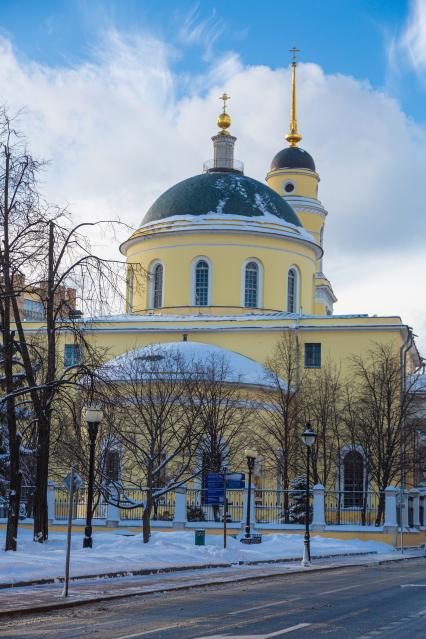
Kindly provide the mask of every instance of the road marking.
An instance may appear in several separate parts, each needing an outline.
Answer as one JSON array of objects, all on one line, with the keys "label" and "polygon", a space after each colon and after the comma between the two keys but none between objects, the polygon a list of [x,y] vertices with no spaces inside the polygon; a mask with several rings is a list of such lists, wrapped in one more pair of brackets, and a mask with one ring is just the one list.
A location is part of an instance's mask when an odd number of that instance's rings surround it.
[{"label": "road marking", "polygon": [[412,587],[426,587],[426,584],[422,583],[424,584],[404,584],[400,585],[401,588]]},{"label": "road marking", "polygon": [[279,605],[291,602],[302,599],[302,595],[294,598],[290,598],[257,606],[253,606],[249,608],[241,609],[227,613],[230,615],[235,615],[253,611],[254,610],[259,610],[265,608],[273,607]]},{"label": "road marking", "polygon": [[311,625],[310,623],[301,623],[296,625],[267,634],[257,635],[223,635],[207,636],[196,638],[199,639],[269,639],[273,637],[277,637]]},{"label": "road marking", "polygon": [[139,637],[150,634],[157,633],[161,631],[162,631],[182,626],[182,624],[174,624],[167,626],[163,627],[140,632],[132,634],[124,635],[114,638],[117,639],[136,639]]}]

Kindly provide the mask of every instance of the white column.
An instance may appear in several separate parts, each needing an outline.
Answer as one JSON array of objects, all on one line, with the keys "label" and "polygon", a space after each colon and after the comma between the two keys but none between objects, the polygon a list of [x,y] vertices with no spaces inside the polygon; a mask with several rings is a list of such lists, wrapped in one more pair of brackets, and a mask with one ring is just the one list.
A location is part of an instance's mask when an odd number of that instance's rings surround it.
[{"label": "white column", "polygon": [[313,507],[312,530],[324,530],[326,525],[325,518],[325,487],[321,484],[316,484],[313,488]]},{"label": "white column", "polygon": [[185,485],[180,487],[176,488],[175,495],[175,511],[173,523],[173,527],[180,529],[184,529],[187,521],[187,512],[186,497],[187,491]]},{"label": "white column", "polygon": [[423,516],[421,521],[420,519],[420,525],[422,528],[426,528],[426,492],[422,490],[421,493],[421,494],[423,497]]},{"label": "white column", "polygon": [[49,524],[53,523],[55,519],[55,485],[53,481],[48,481],[47,494],[48,521]]},{"label": "white column", "polygon": [[[112,504],[108,503],[107,505],[106,528],[117,528],[120,524],[120,510],[113,502]],[[117,489],[110,483],[109,489],[109,493],[111,497],[111,501],[117,503],[119,499],[119,494]]]},{"label": "white column", "polygon": [[385,532],[390,530],[396,529],[398,525],[397,520],[397,503],[396,499],[397,493],[397,488],[393,486],[388,486],[385,490],[385,513],[384,526]]},{"label": "white column", "polygon": [[410,496],[412,497],[413,505],[413,526],[417,528],[421,527],[420,526],[420,522],[419,518],[420,514],[419,508],[420,506],[420,492],[417,488],[412,488],[409,492]]}]

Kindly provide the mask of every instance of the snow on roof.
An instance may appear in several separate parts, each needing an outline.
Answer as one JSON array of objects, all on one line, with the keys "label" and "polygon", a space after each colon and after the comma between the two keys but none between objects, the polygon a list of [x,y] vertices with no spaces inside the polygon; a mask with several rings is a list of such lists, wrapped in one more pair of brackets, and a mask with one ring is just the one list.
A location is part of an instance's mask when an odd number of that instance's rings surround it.
[{"label": "snow on roof", "polygon": [[[238,353],[213,345],[197,342],[181,342],[157,343],[129,351],[109,361],[101,368],[100,373],[107,376],[110,381],[126,381],[132,373],[132,367],[143,361],[143,371],[150,371],[150,362],[153,362],[151,370],[161,376],[169,374],[177,371],[170,370],[171,363],[176,362],[175,366],[183,366],[191,370],[196,366],[198,371],[215,369],[222,371],[224,382],[246,385],[269,386],[273,385],[271,374],[266,368],[254,360]],[[162,371],[161,360],[165,361],[166,370]]]},{"label": "snow on roof", "polygon": [[109,322],[113,323],[128,322],[134,323],[157,322],[187,322],[212,321],[219,322],[234,321],[239,322],[252,321],[281,320],[326,319],[330,321],[344,319],[365,318],[370,316],[366,314],[326,315],[315,315],[281,312],[266,313],[246,313],[231,315],[211,315],[206,313],[188,314],[163,314],[160,312],[149,312],[142,314],[123,314],[99,316],[84,318],[80,321],[87,322]]}]

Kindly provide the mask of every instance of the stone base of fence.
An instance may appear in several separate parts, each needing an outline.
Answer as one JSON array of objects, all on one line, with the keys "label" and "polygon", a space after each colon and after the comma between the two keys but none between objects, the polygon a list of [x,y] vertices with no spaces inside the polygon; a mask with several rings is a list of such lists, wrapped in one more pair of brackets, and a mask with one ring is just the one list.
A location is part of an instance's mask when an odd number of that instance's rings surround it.
[{"label": "stone base of fence", "polygon": [[[334,535],[352,535],[356,532],[362,538],[377,538],[381,534],[384,541],[396,539],[401,522],[407,539],[424,537],[426,526],[426,490],[400,491],[398,487],[390,486],[382,493],[371,491],[359,494],[324,489],[319,483],[311,490],[311,529],[314,534]],[[219,533],[223,528],[223,507],[206,505],[203,490],[181,486],[175,492],[167,494],[158,499],[151,523],[152,529],[171,530],[190,530],[200,528]],[[301,533],[304,527],[304,491],[259,489],[253,486],[250,508],[251,531]],[[124,487],[123,492],[135,506],[131,509],[119,508],[100,499],[96,502],[93,521],[94,527],[142,529],[143,499],[144,491]],[[247,489],[230,489],[228,493],[228,517],[227,526],[231,534],[244,533],[247,508]],[[65,489],[50,482],[48,488],[48,519],[50,525],[65,525],[68,511],[68,496]],[[87,503],[85,493],[79,493],[76,497],[73,518],[73,526],[84,526]],[[32,512],[29,486],[25,493],[27,501],[23,500],[21,524],[32,525],[32,519],[28,517]],[[0,523],[7,523],[4,517]],[[0,514],[5,515],[4,508]]]}]

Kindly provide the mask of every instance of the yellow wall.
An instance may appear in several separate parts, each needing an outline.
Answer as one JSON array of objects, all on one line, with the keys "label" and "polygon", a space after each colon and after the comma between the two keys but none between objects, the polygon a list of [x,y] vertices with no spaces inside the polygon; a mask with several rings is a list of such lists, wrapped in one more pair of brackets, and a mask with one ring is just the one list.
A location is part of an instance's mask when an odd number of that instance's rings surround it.
[{"label": "yellow wall", "polygon": [[245,320],[243,315],[238,322],[219,317],[210,319],[206,316],[194,317],[190,321],[177,319],[169,321],[159,315],[156,321],[137,320],[119,323],[108,322],[96,324],[87,328],[87,337],[92,343],[108,349],[108,357],[113,357],[135,347],[160,342],[181,341],[184,333],[188,335],[188,340],[216,345],[242,354],[263,364],[273,352],[281,333],[289,328],[297,326],[301,344],[308,342],[321,343],[322,362],[331,361],[342,366],[342,372],[350,370],[349,359],[354,354],[366,353],[377,342],[394,344],[397,349],[401,345],[403,337],[401,320],[397,317],[382,318],[378,317],[338,318],[304,318],[297,322],[286,320],[261,319],[254,321]]},{"label": "yellow wall", "polygon": [[135,244],[129,246],[127,253],[128,264],[141,265],[143,270],[136,275],[134,289],[133,312],[142,312],[149,308],[149,288],[146,274],[154,261],[160,260],[164,267],[163,296],[163,307],[169,310],[174,309],[178,312],[200,312],[203,308],[189,309],[181,308],[191,306],[191,274],[194,260],[199,257],[207,257],[211,264],[211,305],[217,307],[227,307],[225,312],[242,306],[242,273],[245,262],[253,258],[257,259],[263,267],[263,293],[260,308],[281,311],[286,310],[287,296],[287,274],[290,267],[296,265],[301,277],[301,289],[300,303],[304,313],[314,313],[314,284],[313,280],[316,267],[315,251],[312,246],[300,243],[285,237],[270,237],[266,234],[258,233],[249,234],[230,231],[226,234],[183,234],[153,235],[143,238]]},{"label": "yellow wall", "polygon": [[[279,169],[281,170],[272,171],[267,175],[266,180],[269,187],[273,189],[282,196],[290,195],[293,196],[299,196],[317,199],[318,193],[318,189],[319,175],[307,169]],[[288,194],[284,188],[285,184],[289,181],[294,182],[295,190]]]}]

